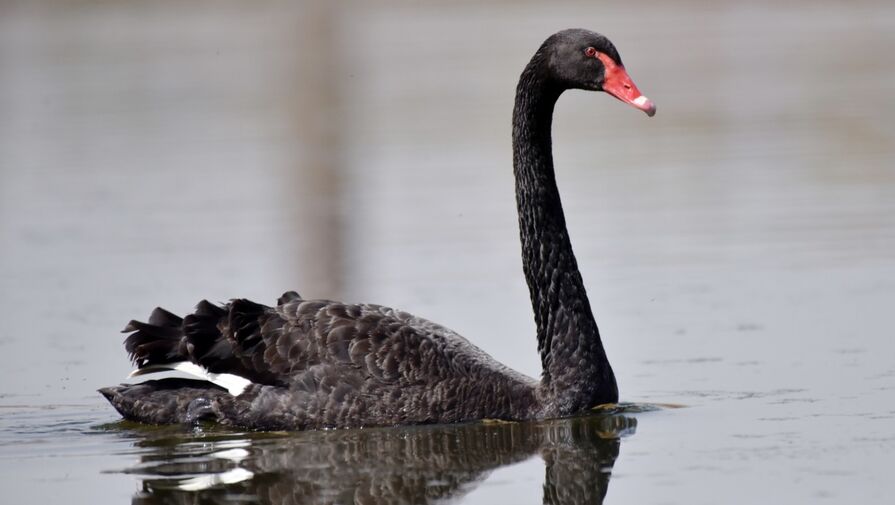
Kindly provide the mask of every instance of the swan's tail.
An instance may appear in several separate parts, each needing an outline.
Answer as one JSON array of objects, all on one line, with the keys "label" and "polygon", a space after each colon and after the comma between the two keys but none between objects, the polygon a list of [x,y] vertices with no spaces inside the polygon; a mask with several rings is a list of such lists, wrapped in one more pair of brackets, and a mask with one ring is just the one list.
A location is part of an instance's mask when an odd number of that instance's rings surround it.
[{"label": "swan's tail", "polygon": [[233,352],[232,344],[225,338],[222,330],[227,323],[228,310],[204,300],[197,305],[196,311],[185,318],[181,318],[161,308],[156,308],[151,314],[148,322],[130,321],[123,331],[132,333],[125,339],[125,347],[131,359],[137,367],[130,377],[165,371],[176,370],[220,386],[235,396],[241,394],[252,381],[230,372],[239,372],[240,366]]},{"label": "swan's tail", "polygon": [[[130,377],[172,370],[182,372],[200,380],[170,379],[106,388],[99,390],[125,418],[155,423],[188,422],[205,415],[221,419],[220,404],[231,406],[252,384],[283,385],[282,370],[273,370],[270,363],[263,359],[269,343],[263,339],[265,328],[278,336],[275,330],[284,323],[272,308],[246,300],[234,300],[221,307],[204,300],[198,304],[195,312],[183,318],[157,307],[146,322],[130,321],[123,331],[130,334],[125,340],[126,350],[137,368]],[[277,302],[281,305],[301,299],[296,292],[286,292]],[[209,411],[209,398],[213,398],[217,410]],[[230,401],[222,403],[220,395],[228,396]],[[231,412],[229,418],[239,417]]]},{"label": "swan's tail", "polygon": [[182,327],[183,319],[161,308],[155,308],[151,314],[147,323],[131,320],[121,332],[130,334],[125,341],[125,347],[131,360],[138,366],[184,360],[187,356],[186,342],[184,341]]},{"label": "swan's tail", "polygon": [[214,348],[216,343],[221,342],[225,344],[219,324],[227,317],[227,310],[204,300],[198,304],[195,312],[184,319],[161,308],[154,309],[147,323],[131,320],[121,332],[130,334],[125,341],[125,347],[131,360],[140,368],[184,361],[194,361],[199,362]]}]

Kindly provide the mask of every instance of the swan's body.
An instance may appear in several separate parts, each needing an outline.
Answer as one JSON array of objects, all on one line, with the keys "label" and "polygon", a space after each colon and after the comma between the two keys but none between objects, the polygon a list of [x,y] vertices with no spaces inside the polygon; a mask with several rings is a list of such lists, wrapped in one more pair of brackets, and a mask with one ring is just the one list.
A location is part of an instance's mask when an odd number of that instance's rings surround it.
[{"label": "swan's body", "polygon": [[603,348],[569,240],[553,171],[550,130],[554,104],[564,89],[577,88],[606,91],[652,115],[656,108],[631,83],[613,46],[604,36],[583,30],[565,30],[548,38],[520,76],[513,118],[514,163],[524,268],[532,299],[543,371],[540,381],[511,370],[453,331],[421,318],[382,306],[303,299],[294,292],[284,294],[274,308],[239,299],[220,307],[201,301],[196,312],[183,319],[157,308],[146,323],[130,322],[125,346],[138,367],[134,376],[173,368],[193,374],[202,380],[167,379],[100,390],[124,417],[150,423],[194,422],[200,418],[255,429],[305,429],[427,423],[450,423],[486,418],[520,420],[570,415],[619,398],[615,379]]}]

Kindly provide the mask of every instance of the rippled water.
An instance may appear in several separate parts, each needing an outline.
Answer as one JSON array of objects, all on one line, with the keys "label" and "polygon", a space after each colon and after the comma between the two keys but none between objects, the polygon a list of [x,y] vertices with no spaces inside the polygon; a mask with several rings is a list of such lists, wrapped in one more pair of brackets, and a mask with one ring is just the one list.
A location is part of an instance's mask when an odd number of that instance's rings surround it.
[{"label": "rippled water", "polygon": [[[341,430],[298,433],[240,433],[209,426],[192,427],[174,426],[154,427],[123,421],[91,425],[77,409],[63,409],[65,421],[54,419],[55,414],[15,412],[4,422],[3,431],[36,440],[50,436],[61,457],[96,459],[131,459],[126,467],[106,469],[107,474],[133,476],[140,484],[131,502],[144,504],[261,501],[265,503],[436,503],[466,497],[490,501],[527,502],[531,493],[543,488],[543,503],[595,503],[603,500],[622,437],[634,434],[638,420],[631,414],[658,411],[656,406],[628,405],[583,417],[533,423],[484,422],[455,425]],[[504,470],[517,474],[512,480],[489,477]],[[28,450],[17,450],[18,456],[28,459]],[[532,463],[520,472],[518,464]],[[519,473],[527,478],[520,486]],[[538,455],[543,462],[531,461]],[[101,447],[107,454],[96,454]]]},{"label": "rippled water", "polygon": [[[595,6],[592,2],[522,3],[390,2],[379,4],[192,2],[3,2],[0,13],[0,503],[208,503],[248,501],[275,503],[420,503],[450,499],[464,503],[721,503],[888,503],[895,441],[895,366],[891,314],[895,301],[895,105],[888,97],[895,85],[895,9],[887,2],[704,3],[688,1]],[[604,31],[616,42],[635,81],[659,106],[652,120],[603,96],[570,92],[557,106],[555,133],[557,175],[578,260],[626,405],[586,417],[529,424],[475,424],[292,434],[245,434],[205,427],[143,427],[121,422],[94,389],[122,381],[129,369],[118,330],[158,305],[183,314],[199,300],[243,296],[270,303],[283,291],[392,305],[446,324],[514,368],[536,377],[539,366],[519,256],[512,187],[509,122],[515,78],[545,35],[572,24]],[[646,408],[659,403],[687,408]]]}]

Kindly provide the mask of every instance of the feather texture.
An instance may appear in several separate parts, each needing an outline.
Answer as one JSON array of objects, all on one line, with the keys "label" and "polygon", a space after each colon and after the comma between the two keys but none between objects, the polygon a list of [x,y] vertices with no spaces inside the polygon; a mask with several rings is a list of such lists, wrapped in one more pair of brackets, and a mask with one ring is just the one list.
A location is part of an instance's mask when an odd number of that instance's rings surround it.
[{"label": "feather texture", "polygon": [[[304,300],[294,296],[284,296],[277,307],[269,307],[245,300],[236,300],[220,307],[201,301],[196,312],[183,319],[180,331],[138,322],[129,323],[126,346],[138,367],[133,376],[175,369],[206,379],[232,394],[213,394],[215,418],[222,423],[260,429],[294,429],[466,421],[487,417],[515,419],[530,417],[538,382],[498,363],[461,336],[441,326],[403,312],[376,305],[348,304],[323,300]],[[147,384],[107,388],[104,393],[125,417],[144,420],[146,415],[133,415],[134,395],[147,395]],[[192,400],[168,404],[168,423],[186,419]],[[192,391],[197,399],[207,398],[206,391]]]}]

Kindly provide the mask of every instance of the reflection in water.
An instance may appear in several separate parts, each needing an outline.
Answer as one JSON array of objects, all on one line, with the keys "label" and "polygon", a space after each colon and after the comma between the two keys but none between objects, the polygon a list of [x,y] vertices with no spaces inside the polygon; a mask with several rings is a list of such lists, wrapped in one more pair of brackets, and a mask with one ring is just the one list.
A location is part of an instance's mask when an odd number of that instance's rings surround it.
[{"label": "reflection in water", "polygon": [[489,422],[457,425],[307,432],[292,435],[205,433],[200,438],[171,433],[170,429],[153,430],[148,436],[142,433],[136,446],[145,450],[138,466],[126,471],[143,476],[143,489],[132,499],[134,504],[230,503],[234,500],[275,504],[378,503],[433,503],[463,496],[485,480],[492,470],[541,454],[546,466],[543,504],[601,503],[607,491],[610,472],[619,453],[620,437],[634,433],[636,418],[616,413],[532,423]]}]

